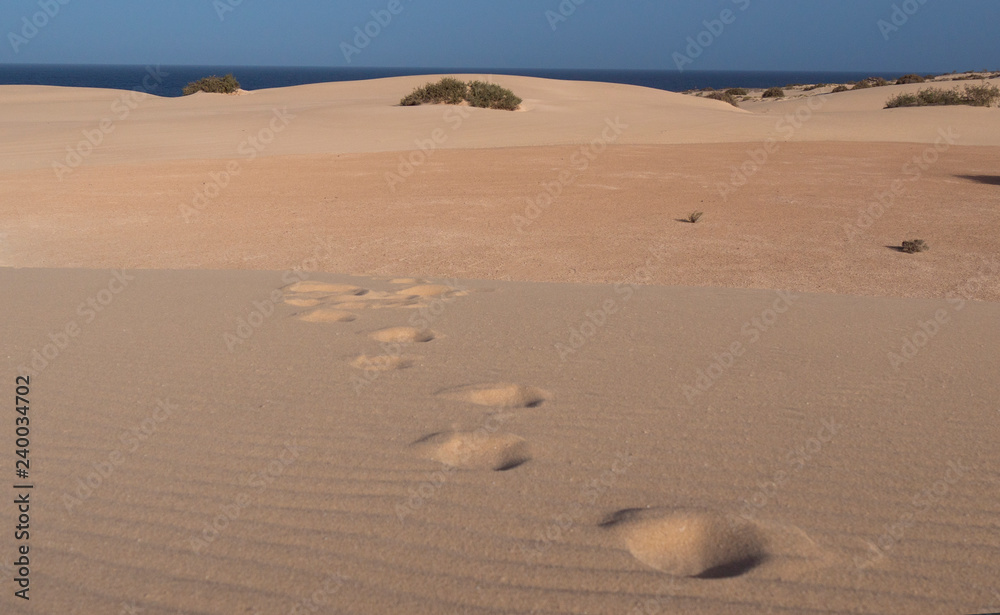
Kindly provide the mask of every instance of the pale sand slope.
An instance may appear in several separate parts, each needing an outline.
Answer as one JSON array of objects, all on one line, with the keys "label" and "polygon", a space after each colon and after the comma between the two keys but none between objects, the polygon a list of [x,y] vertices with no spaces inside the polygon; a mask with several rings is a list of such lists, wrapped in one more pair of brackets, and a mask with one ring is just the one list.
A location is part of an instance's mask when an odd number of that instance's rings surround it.
[{"label": "pale sand slope", "polygon": [[[86,159],[88,165],[157,160],[233,157],[245,140],[270,126],[276,111],[282,113],[282,134],[258,154],[268,156],[293,154],[395,151],[415,149],[415,143],[441,131],[447,148],[489,148],[584,143],[600,137],[608,121],[629,126],[617,140],[623,144],[666,144],[752,142],[772,137],[802,141],[885,141],[926,143],[935,141],[938,129],[953,128],[967,145],[1000,145],[1000,125],[993,110],[968,108],[881,110],[887,98],[898,92],[919,90],[921,85],[894,86],[801,99],[747,105],[756,113],[740,110],[726,103],[633,86],[508,76],[458,75],[463,78],[491,79],[513,90],[525,100],[523,113],[436,106],[401,108],[398,101],[413,88],[439,76],[423,76],[301,86],[257,91],[241,96],[199,94],[191,97],[167,98],[113,90],[27,86],[0,86],[3,169],[50,168],[53,161],[66,161],[66,146],[77,146],[87,130],[101,143]],[[776,126],[782,115],[810,112],[815,116],[799,128],[794,122]],[[104,137],[100,137],[102,120],[106,119]]]},{"label": "pale sand slope", "polygon": [[[974,612],[1000,610],[997,459],[998,171],[997,109],[880,110],[882,96],[836,95],[790,136],[776,122],[803,102],[768,103],[751,113],[718,103],[640,88],[501,78],[528,99],[526,112],[474,111],[453,131],[445,107],[397,108],[397,99],[427,77],[143,102],[78,168],[58,181],[50,165],[85,128],[98,126],[116,93],[43,88],[0,88],[4,116],[0,181],[0,265],[37,269],[0,269],[0,326],[10,378],[52,339],[69,344],[32,379],[34,613],[116,613],[135,604],[150,613],[314,612],[403,613],[477,612],[594,613],[671,612]],[[265,127],[277,105],[300,105],[297,116],[254,161],[236,151],[241,141]],[[439,128],[449,137],[402,185],[387,182],[415,142]],[[212,269],[284,270],[294,267],[370,277],[312,276],[340,286],[286,286],[290,274]],[[781,142],[740,187],[728,182],[770,136]],[[618,116],[632,127],[599,153],[580,150]],[[141,268],[120,295],[110,292],[115,267]],[[932,251],[905,256],[890,247],[919,236]],[[563,176],[554,202],[532,212],[530,202]],[[939,127],[959,133],[956,145],[934,150]],[[78,482],[99,469],[108,475],[90,495]],[[779,314],[775,287],[802,295]],[[899,192],[879,209],[872,203],[898,179]],[[5,591],[0,612],[28,612]],[[697,208],[707,213],[697,226],[676,221]],[[111,301],[91,322],[87,299]],[[70,341],[56,334],[72,322],[82,330]],[[224,334],[250,336],[229,353]],[[890,351],[913,357],[894,371]],[[181,214],[215,186],[197,213]],[[240,173],[216,186],[230,162]],[[913,158],[935,158],[914,173]],[[738,359],[723,355],[737,341]]]},{"label": "pale sand slope", "polygon": [[[999,456],[996,445],[999,311],[997,304],[802,294],[771,321],[778,293],[769,291],[486,282],[395,281],[318,274],[313,280],[348,286],[303,286],[274,294],[299,305],[279,304],[231,354],[223,335],[284,284],[281,273],[139,271],[91,323],[75,307],[106,288],[113,275],[105,270],[0,270],[7,374],[71,320],[81,327],[78,335],[33,378],[32,609],[3,592],[3,613],[116,613],[127,605],[147,615],[311,612],[295,605],[352,613],[888,613],[986,612],[1000,607]],[[898,372],[887,358],[939,311],[944,324]],[[360,355],[408,360],[406,369],[375,371],[360,390],[351,381],[366,372],[353,366]],[[611,311],[576,350],[561,358],[559,348],[602,305]],[[351,322],[306,322],[315,309],[348,311]],[[722,370],[710,368],[714,356],[740,341],[743,353]],[[688,400],[682,387],[698,385],[698,369],[713,373],[712,387]],[[394,348],[372,338],[404,339],[413,324],[432,332]],[[727,578],[690,578],[707,567],[728,562]],[[0,542],[9,563],[11,535]],[[758,331],[754,317],[772,324]]]}]

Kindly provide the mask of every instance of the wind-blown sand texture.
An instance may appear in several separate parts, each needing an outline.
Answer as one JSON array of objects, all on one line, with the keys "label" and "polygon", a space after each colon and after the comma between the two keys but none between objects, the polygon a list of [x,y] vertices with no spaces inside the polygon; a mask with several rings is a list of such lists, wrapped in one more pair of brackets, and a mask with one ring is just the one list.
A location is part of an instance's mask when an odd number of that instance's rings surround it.
[{"label": "wind-blown sand texture", "polygon": [[[516,113],[443,106],[397,107],[398,99],[433,76],[140,101],[75,168],[54,170],[87,132],[101,125],[121,91],[0,86],[0,329],[10,395],[17,373],[31,374],[31,603],[14,598],[13,532],[0,539],[2,613],[389,613],[921,613],[1000,611],[1000,240],[1000,110],[966,108],[880,109],[899,86],[812,97],[734,107],[721,102],[627,86],[497,77],[526,101]],[[902,240],[927,240],[930,252],[904,254]],[[706,212],[697,225],[682,221],[693,211]],[[270,142],[258,149],[246,139],[262,135]]]}]

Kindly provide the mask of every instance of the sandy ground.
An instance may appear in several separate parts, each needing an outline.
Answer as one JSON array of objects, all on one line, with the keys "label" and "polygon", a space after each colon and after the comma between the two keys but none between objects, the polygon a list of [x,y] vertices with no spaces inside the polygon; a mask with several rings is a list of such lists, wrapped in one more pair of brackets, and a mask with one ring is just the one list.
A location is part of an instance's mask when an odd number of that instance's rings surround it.
[{"label": "sandy ground", "polygon": [[[1000,125],[996,109],[880,109],[899,86],[735,107],[723,103],[633,87],[504,77],[496,80],[526,98],[522,112],[393,105],[425,77],[320,85],[227,96],[140,99],[124,118],[120,91],[0,87],[0,310],[10,395],[17,374],[31,375],[31,603],[15,598],[11,580],[0,598],[3,613],[668,613],[968,613],[1000,610],[1000,490],[998,356]],[[5,532],[0,558],[4,579],[16,577],[14,532]],[[912,256],[895,248],[916,237],[932,249]]]}]

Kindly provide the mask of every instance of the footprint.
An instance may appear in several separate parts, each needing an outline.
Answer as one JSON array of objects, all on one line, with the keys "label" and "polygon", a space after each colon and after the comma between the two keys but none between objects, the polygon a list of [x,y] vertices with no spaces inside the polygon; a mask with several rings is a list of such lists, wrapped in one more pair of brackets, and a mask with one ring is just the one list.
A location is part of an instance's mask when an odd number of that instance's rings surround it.
[{"label": "footprint", "polygon": [[286,298],[284,300],[285,304],[297,307],[313,307],[319,305],[320,301],[316,299],[287,298]]},{"label": "footprint", "polygon": [[389,355],[372,356],[362,355],[350,362],[353,367],[367,371],[376,371],[381,372],[399,370],[411,367],[417,357]]},{"label": "footprint", "polygon": [[334,284],[311,281],[300,281],[282,289],[286,292],[297,293],[317,293],[340,294],[347,294],[359,296],[368,293],[368,290],[357,286],[344,284]]},{"label": "footprint", "polygon": [[470,385],[447,389],[438,392],[439,395],[447,399],[472,403],[480,405],[511,408],[518,407],[537,407],[550,397],[549,393],[539,388],[508,383],[490,383]]},{"label": "footprint", "polygon": [[371,338],[377,341],[388,343],[422,343],[432,341],[436,336],[432,331],[424,329],[420,329],[412,327],[395,327],[376,331],[370,334]]},{"label": "footprint", "polygon": [[297,316],[300,320],[308,322],[322,323],[345,322],[350,322],[356,320],[357,316],[347,311],[325,308],[318,308],[307,313],[302,314]]},{"label": "footprint", "polygon": [[747,572],[763,562],[768,557],[766,536],[757,525],[742,519],[706,510],[683,510],[667,511],[655,509],[627,509],[615,513],[600,525],[620,532],[626,547],[637,560],[653,568],[674,576],[705,578],[724,578],[738,576]]},{"label": "footprint", "polygon": [[461,469],[505,471],[519,466],[531,459],[527,441],[519,436],[507,433],[488,433],[484,428],[475,432],[441,432],[425,436],[412,445],[421,456]]},{"label": "footprint", "polygon": [[450,295],[456,292],[453,287],[442,285],[418,285],[403,290],[397,291],[397,294],[422,297],[436,297]]}]

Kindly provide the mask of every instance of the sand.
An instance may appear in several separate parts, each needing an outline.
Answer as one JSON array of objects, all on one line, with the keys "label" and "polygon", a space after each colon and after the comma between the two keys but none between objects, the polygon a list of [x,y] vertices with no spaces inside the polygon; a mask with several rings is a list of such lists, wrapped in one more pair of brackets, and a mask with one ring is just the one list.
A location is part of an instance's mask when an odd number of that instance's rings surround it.
[{"label": "sand", "polygon": [[[1000,128],[996,109],[880,109],[899,86],[735,107],[714,101],[629,86],[497,77],[526,100],[520,112],[393,105],[430,76],[141,101],[75,166],[52,168],[112,111],[120,91],[2,86],[0,132],[0,310],[10,395],[19,372],[31,375],[31,602],[15,598],[13,531],[0,538],[4,613],[787,613],[983,612],[1000,610],[1000,413],[998,187]],[[920,237],[932,250],[908,255],[895,248]],[[7,503],[0,517],[13,526],[15,507]],[[693,211],[706,212],[697,225],[682,221]]]}]

